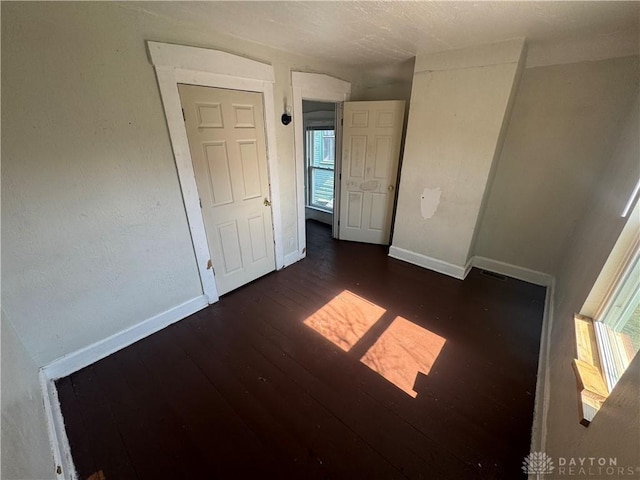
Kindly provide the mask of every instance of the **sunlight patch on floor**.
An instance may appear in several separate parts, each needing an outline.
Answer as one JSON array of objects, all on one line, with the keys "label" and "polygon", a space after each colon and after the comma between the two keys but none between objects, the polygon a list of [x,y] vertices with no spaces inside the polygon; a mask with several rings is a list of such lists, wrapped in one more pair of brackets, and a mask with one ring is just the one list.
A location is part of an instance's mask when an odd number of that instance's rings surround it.
[{"label": "sunlight patch on floor", "polygon": [[390,325],[361,359],[364,364],[381,375],[400,389],[414,398],[418,395],[413,388],[419,371],[427,376],[445,344],[445,339],[401,317],[396,317]]},{"label": "sunlight patch on floor", "polygon": [[[414,390],[418,372],[427,376],[446,342],[446,339],[398,315],[375,341],[360,360],[365,365],[379,374],[414,399],[418,393]],[[350,351],[354,346],[382,317],[386,313],[385,309],[345,289],[302,323],[314,330],[346,352]]]},{"label": "sunlight patch on floor", "polygon": [[386,310],[347,290],[345,290],[304,321],[305,324],[345,351],[349,351],[366,332],[382,317]]}]

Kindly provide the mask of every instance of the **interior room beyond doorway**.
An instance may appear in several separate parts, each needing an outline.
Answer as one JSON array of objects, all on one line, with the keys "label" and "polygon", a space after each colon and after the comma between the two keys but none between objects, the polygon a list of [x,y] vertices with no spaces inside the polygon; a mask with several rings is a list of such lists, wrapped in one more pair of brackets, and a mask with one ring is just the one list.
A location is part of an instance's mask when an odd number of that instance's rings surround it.
[{"label": "interior room beyond doorway", "polygon": [[305,218],[314,220],[333,225],[334,212],[336,164],[336,103],[303,100],[304,130],[305,212]]}]

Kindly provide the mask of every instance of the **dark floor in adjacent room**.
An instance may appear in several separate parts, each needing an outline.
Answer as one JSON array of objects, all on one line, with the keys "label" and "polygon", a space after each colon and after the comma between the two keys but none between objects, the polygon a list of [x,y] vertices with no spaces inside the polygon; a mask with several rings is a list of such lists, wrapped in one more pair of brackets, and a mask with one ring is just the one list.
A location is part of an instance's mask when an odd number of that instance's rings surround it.
[{"label": "dark floor in adjacent room", "polygon": [[387,247],[332,240],[328,226],[307,222],[307,259],[268,275],[223,297],[221,301],[56,383],[76,468],[82,480],[100,470],[106,479],[216,478],[339,479],[525,479],[520,467],[529,448],[545,288],[510,279],[498,278],[473,269],[464,282],[387,257]]}]

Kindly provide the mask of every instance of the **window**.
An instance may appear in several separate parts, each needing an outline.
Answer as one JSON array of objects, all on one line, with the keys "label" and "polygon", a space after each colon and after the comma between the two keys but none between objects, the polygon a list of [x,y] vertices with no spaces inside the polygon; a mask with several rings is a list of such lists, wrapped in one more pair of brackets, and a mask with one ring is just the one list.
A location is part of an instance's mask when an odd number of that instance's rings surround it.
[{"label": "window", "polygon": [[640,348],[640,265],[638,244],[635,248],[613,293],[602,312],[595,320],[594,325],[595,335],[603,373],[609,392],[613,389],[633,358]]},{"label": "window", "polygon": [[307,152],[307,168],[308,196],[307,201],[308,205],[314,207],[331,212],[333,211],[334,189],[335,149],[335,129],[330,129],[309,127],[306,132]]},{"label": "window", "polygon": [[614,388],[640,349],[640,203],[637,203],[624,228],[581,311],[582,315],[576,315],[576,332],[578,357],[573,364],[576,374],[580,391],[581,421],[582,425],[588,425]]}]

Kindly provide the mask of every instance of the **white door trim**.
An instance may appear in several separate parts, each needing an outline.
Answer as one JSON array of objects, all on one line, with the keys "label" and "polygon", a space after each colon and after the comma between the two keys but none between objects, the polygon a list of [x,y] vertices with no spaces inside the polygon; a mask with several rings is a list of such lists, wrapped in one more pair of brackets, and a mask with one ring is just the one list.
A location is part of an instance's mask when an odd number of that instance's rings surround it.
[{"label": "white door trim", "polygon": [[274,236],[276,270],[284,267],[277,150],[276,145],[276,118],[273,89],[275,78],[272,66],[222,51],[148,41],[147,45],[152,63],[155,69],[168,127],[190,231],[203,290],[210,304],[216,302],[219,297],[212,271],[206,268],[211,257],[209,250],[199,200],[178,91],[178,83],[263,93],[267,153]]},{"label": "white door trim", "polygon": [[[322,74],[298,72],[292,72],[293,106],[293,119],[294,127],[296,191],[297,198],[298,256],[293,262],[306,257],[305,209],[304,164],[304,140],[302,99],[337,103],[350,100],[351,83]],[[336,125],[336,129],[341,128],[340,124]]]}]

